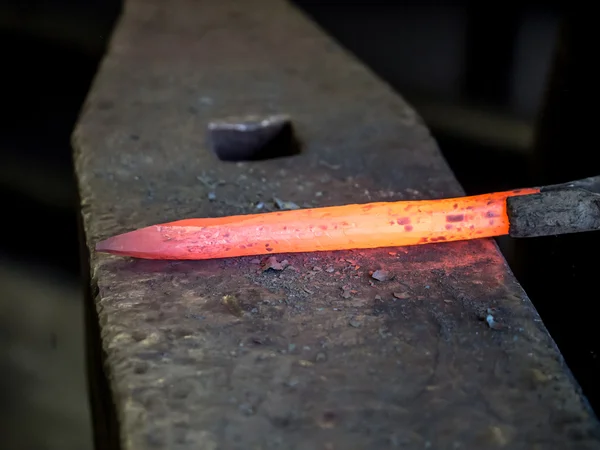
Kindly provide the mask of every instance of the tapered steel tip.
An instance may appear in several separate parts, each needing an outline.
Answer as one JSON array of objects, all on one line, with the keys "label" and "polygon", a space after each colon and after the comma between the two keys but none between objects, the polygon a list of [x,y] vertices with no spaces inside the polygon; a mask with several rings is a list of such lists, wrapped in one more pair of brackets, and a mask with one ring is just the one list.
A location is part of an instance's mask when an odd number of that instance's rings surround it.
[{"label": "tapered steel tip", "polygon": [[129,256],[154,259],[163,251],[164,239],[157,227],[152,226],[125,233],[111,237],[96,243],[95,250],[100,253],[107,253],[125,256]]}]

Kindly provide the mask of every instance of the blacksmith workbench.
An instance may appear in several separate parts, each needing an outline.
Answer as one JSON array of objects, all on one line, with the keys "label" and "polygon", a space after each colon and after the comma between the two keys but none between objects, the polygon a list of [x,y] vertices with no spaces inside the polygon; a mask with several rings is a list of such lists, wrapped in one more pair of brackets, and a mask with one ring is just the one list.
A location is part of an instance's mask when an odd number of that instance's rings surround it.
[{"label": "blacksmith workbench", "polygon": [[[444,449],[599,449],[600,427],[533,306],[509,270],[493,240],[362,251],[279,255],[291,264],[284,270],[262,270],[258,258],[180,262],[138,260],[97,254],[92,250],[98,240],[143,226],[184,218],[250,213],[274,208],[274,198],[309,206],[456,196],[463,193],[422,121],[401,98],[286,1],[128,0],[76,127],[73,142],[81,199],[85,260],[90,262],[88,318],[91,395],[98,448],[132,449],[350,449],[421,448]],[[223,162],[208,149],[207,122],[234,115],[289,113],[303,149],[299,155],[256,162]],[[390,279],[374,280],[369,273],[382,268]]]}]

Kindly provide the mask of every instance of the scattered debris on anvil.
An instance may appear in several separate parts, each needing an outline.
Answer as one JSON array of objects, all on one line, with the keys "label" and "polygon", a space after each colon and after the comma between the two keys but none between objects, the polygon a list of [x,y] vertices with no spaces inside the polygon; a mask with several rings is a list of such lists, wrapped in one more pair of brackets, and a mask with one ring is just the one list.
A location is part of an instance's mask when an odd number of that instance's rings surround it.
[{"label": "scattered debris on anvil", "polygon": [[[249,261],[253,264],[260,264],[260,273],[276,273],[281,272],[292,266],[288,259],[279,260],[277,256],[270,256],[261,260],[255,258]],[[422,299],[422,296],[415,296],[404,283],[399,282],[403,290],[381,293],[374,296],[374,301],[378,304],[383,304],[385,298],[391,298],[392,303],[398,300]],[[487,308],[478,313],[479,320],[485,322],[490,329],[497,331],[506,329],[506,325],[499,322],[495,316],[496,312],[495,308]],[[323,264],[326,268],[316,265],[308,265],[306,274],[326,276],[330,276],[337,279],[343,274],[335,269],[333,265]],[[376,280],[378,286],[384,286],[383,282],[388,282],[396,279],[395,274],[385,269],[376,269],[368,272],[370,276],[369,283],[373,285],[371,279]],[[223,298],[223,303],[233,316],[241,317],[243,313],[241,306],[235,297],[228,295]],[[356,296],[358,292],[355,287],[349,284],[342,284],[340,288],[340,297],[347,300]],[[349,327],[358,328],[362,326],[362,322],[353,316],[348,323]],[[354,266],[358,261],[344,258],[337,261],[344,261]],[[304,285],[303,291],[311,296],[315,292]],[[348,277],[348,271],[343,271]],[[430,289],[429,284],[424,289]],[[336,312],[340,308],[333,308]],[[449,299],[443,302],[450,303]],[[397,283],[393,283],[389,286],[393,286]]]},{"label": "scattered debris on anvil", "polygon": [[278,271],[282,271],[290,265],[287,259],[280,262],[275,256],[270,256],[262,261],[261,266],[261,270],[264,272],[270,270]]},{"label": "scattered debris on anvil", "polygon": [[[283,272],[286,268],[291,267],[291,263],[286,259],[280,261],[277,256],[270,256],[261,260],[254,258],[249,262],[253,264],[260,264],[260,272],[266,273],[271,272]],[[338,277],[343,274],[335,269],[333,265],[327,265],[325,269],[320,266],[312,266],[302,277],[311,277],[316,275],[325,273],[330,274],[334,277]],[[379,269],[369,272],[370,277],[380,282],[390,281],[395,279],[395,275],[390,271],[383,269]],[[339,287],[341,291],[340,296],[345,299],[350,299],[359,292],[347,283]],[[407,292],[394,292],[391,294],[394,299],[408,299],[412,296]],[[351,269],[356,270],[360,267],[355,260],[349,259],[343,259],[339,261],[344,261],[352,265]],[[309,294],[315,293],[307,287],[302,289]],[[376,295],[375,300],[381,300],[381,295]],[[370,280],[369,283],[374,286]],[[342,271],[347,274],[346,270]],[[350,275],[354,278],[357,277]]]}]

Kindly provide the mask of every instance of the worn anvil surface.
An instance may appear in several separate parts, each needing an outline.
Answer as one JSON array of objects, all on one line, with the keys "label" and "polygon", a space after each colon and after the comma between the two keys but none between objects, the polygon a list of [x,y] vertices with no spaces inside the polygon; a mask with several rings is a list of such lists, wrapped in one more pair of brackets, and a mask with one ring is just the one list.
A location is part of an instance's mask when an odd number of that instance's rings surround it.
[{"label": "worn anvil surface", "polygon": [[[255,258],[188,262],[147,261],[94,254],[97,240],[148,225],[185,218],[257,212],[256,205],[263,201],[265,211],[273,208],[273,196],[305,207],[458,195],[463,194],[428,132],[413,110],[395,93],[285,1],[129,0],[88,98],[73,138],[85,236],[89,250],[94,312],[122,449],[305,449],[428,448],[591,449],[600,446],[599,426],[534,308],[514,278],[492,240],[364,251],[279,255],[291,265],[282,271],[263,270]],[[289,113],[303,147],[300,155],[244,164],[220,161],[207,148],[207,122],[234,115]],[[378,268],[385,271],[378,281],[369,275]]]}]

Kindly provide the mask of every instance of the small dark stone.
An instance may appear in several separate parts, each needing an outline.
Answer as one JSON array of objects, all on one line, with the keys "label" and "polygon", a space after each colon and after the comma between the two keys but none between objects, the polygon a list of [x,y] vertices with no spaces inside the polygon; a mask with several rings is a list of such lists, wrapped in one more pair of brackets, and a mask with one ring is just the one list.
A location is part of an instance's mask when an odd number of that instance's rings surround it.
[{"label": "small dark stone", "polygon": [[296,203],[289,201],[284,201],[278,198],[274,197],[273,199],[278,209],[283,210],[291,210],[300,209],[300,208]]},{"label": "small dark stone", "polygon": [[387,281],[392,279],[393,278],[393,274],[392,273],[388,271],[383,269],[379,269],[379,270],[374,271],[371,276],[374,279],[378,281]]},{"label": "small dark stone", "polygon": [[240,405],[239,406],[239,410],[243,415],[250,416],[254,414],[255,412],[254,408],[249,404],[245,403]]},{"label": "small dark stone", "polygon": [[342,291],[341,296],[346,299],[351,298],[352,294],[350,287],[346,286],[342,286]]},{"label": "small dark stone", "polygon": [[263,261],[261,268],[263,272],[271,269],[277,271],[283,271],[287,266],[288,268],[289,264],[288,260],[284,260],[280,262],[279,262],[275,256],[272,256]]}]

